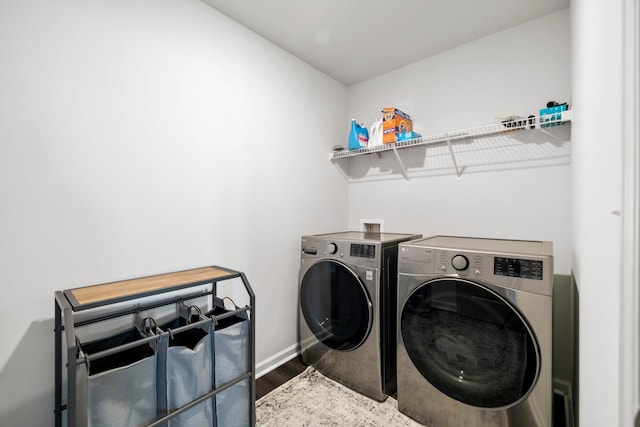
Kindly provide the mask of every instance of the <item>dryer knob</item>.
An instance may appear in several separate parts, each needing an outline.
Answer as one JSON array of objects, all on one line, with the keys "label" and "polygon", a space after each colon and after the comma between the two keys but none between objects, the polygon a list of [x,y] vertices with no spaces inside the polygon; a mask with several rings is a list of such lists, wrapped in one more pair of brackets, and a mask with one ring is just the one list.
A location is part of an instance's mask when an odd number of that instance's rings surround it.
[{"label": "dryer knob", "polygon": [[452,258],[451,262],[453,267],[458,271],[460,271],[464,270],[468,268],[469,262],[467,258],[463,255],[457,255]]},{"label": "dryer knob", "polygon": [[327,252],[330,254],[335,254],[337,251],[337,245],[334,243],[329,243],[327,248]]}]

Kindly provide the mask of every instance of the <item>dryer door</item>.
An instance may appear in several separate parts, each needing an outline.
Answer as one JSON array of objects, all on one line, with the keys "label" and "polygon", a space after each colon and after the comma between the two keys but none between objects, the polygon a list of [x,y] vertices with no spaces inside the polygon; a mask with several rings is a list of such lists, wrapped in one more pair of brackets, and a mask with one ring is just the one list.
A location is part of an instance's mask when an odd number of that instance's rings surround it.
[{"label": "dryer door", "polygon": [[496,408],[514,405],[526,397],[535,383],[540,367],[540,358],[537,342],[527,323],[516,308],[501,296],[484,286],[467,280],[454,278],[439,278],[424,283],[415,289],[407,298],[402,309],[400,331],[405,349],[416,368],[429,383],[448,396],[469,405],[485,408]]},{"label": "dryer door", "polygon": [[331,348],[345,351],[355,349],[366,339],[372,324],[372,304],[365,287],[355,272],[342,263],[328,260],[318,262],[309,268],[302,278],[300,289],[300,306],[307,325],[319,341]]}]

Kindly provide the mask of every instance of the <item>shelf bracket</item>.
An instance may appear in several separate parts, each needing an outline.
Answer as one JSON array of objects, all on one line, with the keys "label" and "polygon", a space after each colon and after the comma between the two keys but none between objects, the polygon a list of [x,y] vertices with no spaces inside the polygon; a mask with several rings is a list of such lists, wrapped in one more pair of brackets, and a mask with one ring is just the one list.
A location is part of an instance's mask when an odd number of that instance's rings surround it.
[{"label": "shelf bracket", "polygon": [[408,175],[405,167],[402,161],[398,152],[397,148],[394,145],[393,149],[393,153],[394,153],[399,165],[401,169],[401,172],[406,181],[409,181]]},{"label": "shelf bracket", "polygon": [[458,165],[452,148],[451,142],[451,138],[447,138],[446,141],[447,145],[449,149],[450,153],[456,172],[458,179],[461,175],[461,170]]}]

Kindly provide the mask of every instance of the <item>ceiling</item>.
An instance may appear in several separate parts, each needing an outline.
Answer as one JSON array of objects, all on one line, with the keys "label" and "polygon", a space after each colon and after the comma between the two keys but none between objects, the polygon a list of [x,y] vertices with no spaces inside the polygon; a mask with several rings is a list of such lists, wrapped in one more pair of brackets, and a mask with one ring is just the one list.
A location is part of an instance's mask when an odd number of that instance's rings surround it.
[{"label": "ceiling", "polygon": [[568,7],[570,0],[305,0],[201,0],[220,12],[321,71],[346,85],[351,85],[399,68],[452,48]]}]

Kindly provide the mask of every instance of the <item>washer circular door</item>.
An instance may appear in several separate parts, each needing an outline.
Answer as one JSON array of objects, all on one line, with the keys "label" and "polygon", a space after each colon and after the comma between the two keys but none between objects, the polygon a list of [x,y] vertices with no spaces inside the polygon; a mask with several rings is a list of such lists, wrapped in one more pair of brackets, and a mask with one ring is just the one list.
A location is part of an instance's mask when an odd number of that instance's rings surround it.
[{"label": "washer circular door", "polygon": [[357,275],[345,265],[334,261],[327,260],[317,262],[308,269],[302,279],[300,289],[300,306],[307,325],[318,340],[331,348],[344,351],[355,349],[363,343],[369,333],[372,322],[372,304],[365,287]]},{"label": "washer circular door", "polygon": [[401,337],[407,353],[415,367],[426,380],[444,394],[456,400],[475,407],[496,408],[514,405],[526,397],[535,384],[540,368],[540,358],[537,342],[527,323],[514,306],[502,297],[485,286],[467,280],[454,278],[438,278],[422,284],[407,297],[401,312]]}]

